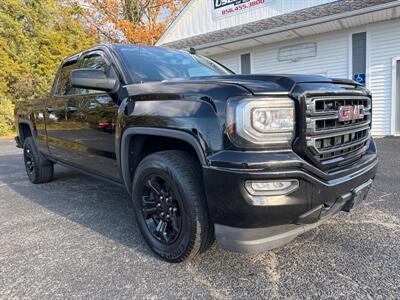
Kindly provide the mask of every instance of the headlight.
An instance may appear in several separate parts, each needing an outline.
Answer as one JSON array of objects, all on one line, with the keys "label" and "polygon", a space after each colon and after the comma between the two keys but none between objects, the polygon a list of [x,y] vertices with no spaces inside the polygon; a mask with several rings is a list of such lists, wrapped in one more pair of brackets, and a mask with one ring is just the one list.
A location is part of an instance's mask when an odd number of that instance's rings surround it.
[{"label": "headlight", "polygon": [[228,136],[234,144],[240,147],[286,147],[290,146],[294,136],[295,115],[294,110],[294,101],[289,98],[255,98],[237,99],[232,99],[228,101],[227,108],[227,126]]}]

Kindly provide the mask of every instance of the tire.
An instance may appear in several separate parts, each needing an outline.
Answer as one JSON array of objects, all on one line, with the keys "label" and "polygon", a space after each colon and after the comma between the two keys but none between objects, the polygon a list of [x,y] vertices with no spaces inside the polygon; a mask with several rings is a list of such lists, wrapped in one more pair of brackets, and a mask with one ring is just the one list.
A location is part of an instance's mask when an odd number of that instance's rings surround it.
[{"label": "tire", "polygon": [[28,177],[31,182],[35,184],[39,184],[48,182],[52,180],[53,176],[54,168],[53,164],[42,156],[38,151],[32,137],[27,137],[24,141],[23,149],[25,166]]},{"label": "tire", "polygon": [[152,154],[144,158],[137,167],[133,181],[132,195],[137,222],[146,242],[153,251],[164,260],[175,263],[191,259],[208,248],[213,240],[213,226],[210,222],[200,166],[192,156],[183,151],[170,150]]}]

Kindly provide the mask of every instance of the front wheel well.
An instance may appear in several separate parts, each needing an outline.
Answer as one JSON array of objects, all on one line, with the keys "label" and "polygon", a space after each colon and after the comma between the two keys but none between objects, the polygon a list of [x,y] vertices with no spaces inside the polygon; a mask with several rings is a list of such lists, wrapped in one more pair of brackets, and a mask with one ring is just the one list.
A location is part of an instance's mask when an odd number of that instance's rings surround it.
[{"label": "front wheel well", "polygon": [[142,159],[150,154],[162,151],[173,150],[179,150],[184,151],[188,153],[194,157],[199,162],[196,151],[191,144],[183,140],[169,137],[158,136],[144,135],[134,135],[130,140],[128,152],[128,159],[130,178],[133,178],[136,168]]},{"label": "front wheel well", "polygon": [[120,164],[122,177],[128,192],[131,193],[133,176],[138,165],[143,158],[153,153],[168,150],[179,150],[184,151],[194,156],[199,165],[207,165],[206,154],[206,145],[201,144],[199,140],[191,133],[180,130],[165,128],[139,127],[131,127],[126,129],[125,129],[121,139],[120,150]]},{"label": "front wheel well", "polygon": [[21,143],[23,144],[25,139],[32,136],[32,132],[30,126],[26,123],[20,123],[19,126],[19,135]]}]

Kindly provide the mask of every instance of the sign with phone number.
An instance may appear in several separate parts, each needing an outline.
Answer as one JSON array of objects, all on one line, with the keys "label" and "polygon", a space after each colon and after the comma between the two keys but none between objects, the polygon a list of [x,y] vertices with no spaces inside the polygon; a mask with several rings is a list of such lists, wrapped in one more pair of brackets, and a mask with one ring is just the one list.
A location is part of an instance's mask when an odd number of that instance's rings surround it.
[{"label": "sign with phone number", "polygon": [[214,11],[213,16],[216,18],[227,17],[243,12],[251,10],[249,9],[260,8],[266,5],[268,0],[214,0]]}]

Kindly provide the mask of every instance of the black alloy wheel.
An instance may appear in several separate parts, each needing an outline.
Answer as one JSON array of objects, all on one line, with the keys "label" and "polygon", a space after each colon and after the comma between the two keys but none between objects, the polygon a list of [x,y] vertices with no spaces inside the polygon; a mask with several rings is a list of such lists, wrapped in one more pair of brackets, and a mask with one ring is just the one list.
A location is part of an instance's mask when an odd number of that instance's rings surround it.
[{"label": "black alloy wheel", "polygon": [[27,173],[27,174],[30,179],[35,178],[36,174],[35,173],[35,161],[32,152],[31,145],[27,144],[25,148],[24,146],[24,156],[25,166]]},{"label": "black alloy wheel", "polygon": [[148,229],[154,237],[164,244],[172,244],[178,237],[181,231],[182,224],[181,211],[181,201],[177,198],[177,194],[171,184],[167,182],[169,180],[159,175],[153,175],[149,176],[145,181],[145,185],[143,186],[141,200],[142,198],[142,213]]},{"label": "black alloy wheel", "polygon": [[196,158],[190,154],[180,150],[169,150],[151,154],[144,158],[136,168],[132,184],[132,196],[137,222],[141,232],[146,242],[153,251],[164,260],[175,263],[190,259],[207,249],[214,240],[213,224],[209,220],[207,203],[203,185],[201,166]]},{"label": "black alloy wheel", "polygon": [[54,168],[53,163],[48,160],[40,154],[36,147],[35,143],[32,137],[28,137],[24,139],[23,151],[24,161],[25,167],[28,177],[31,182],[35,184],[44,183],[51,181],[53,177]]}]

